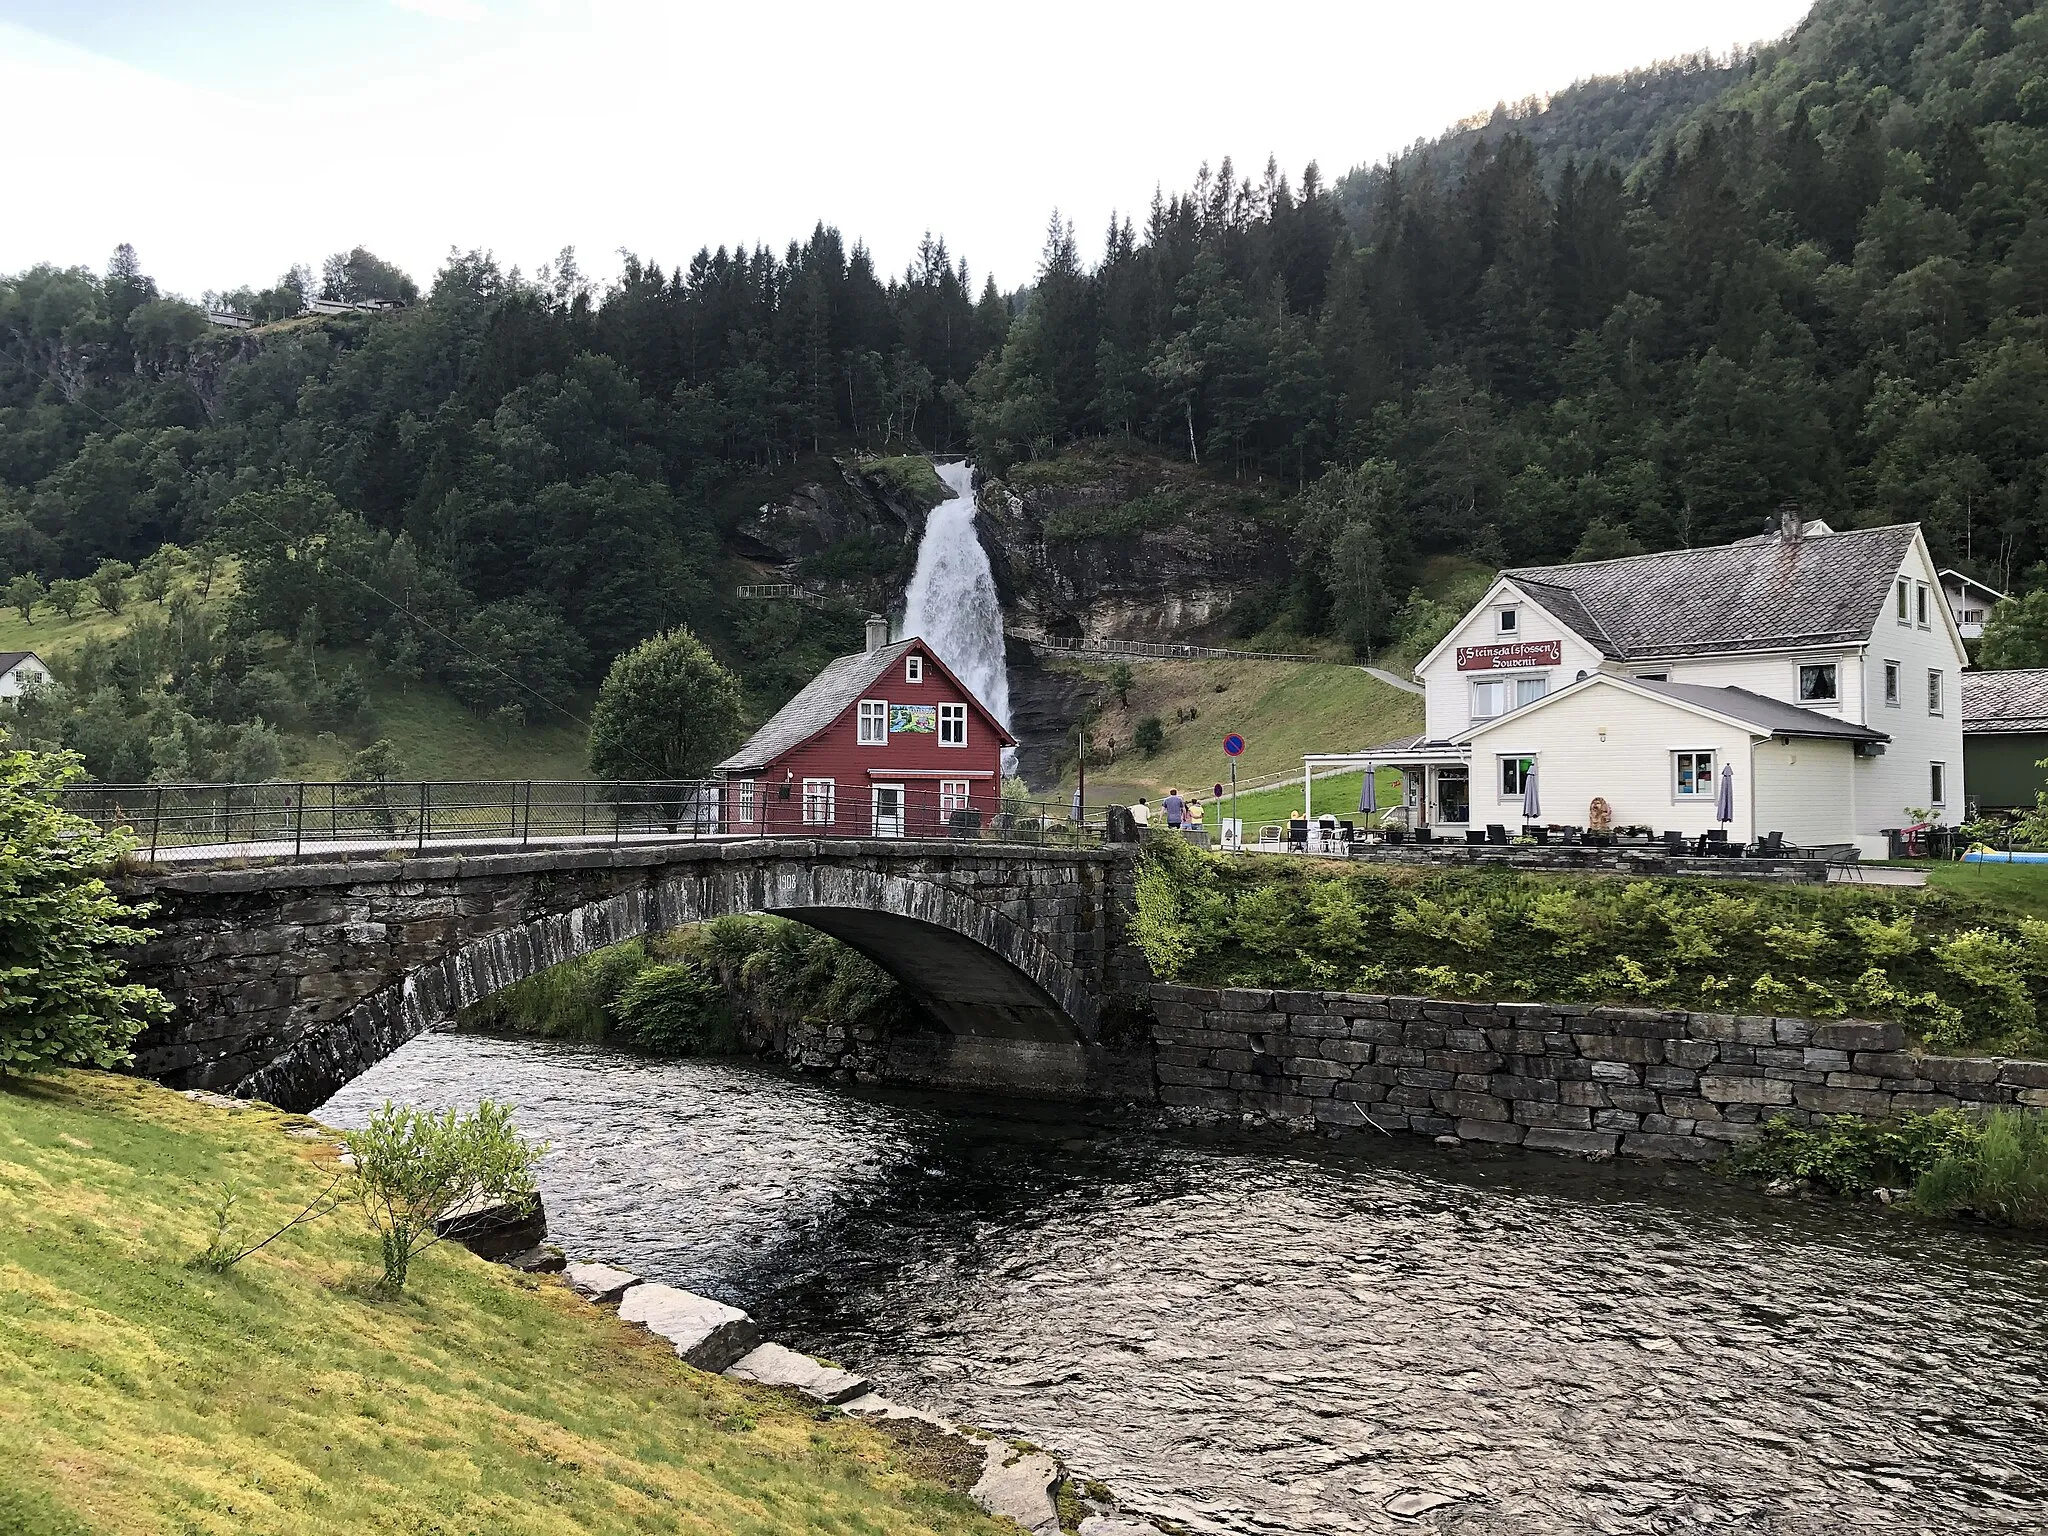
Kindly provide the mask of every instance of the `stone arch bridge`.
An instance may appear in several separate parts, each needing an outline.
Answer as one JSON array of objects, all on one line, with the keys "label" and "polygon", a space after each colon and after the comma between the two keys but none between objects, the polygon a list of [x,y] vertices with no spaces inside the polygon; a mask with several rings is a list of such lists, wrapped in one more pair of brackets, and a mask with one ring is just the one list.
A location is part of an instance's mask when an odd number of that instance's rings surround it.
[{"label": "stone arch bridge", "polygon": [[213,1088],[307,1110],[408,1039],[451,1021],[456,1010],[550,966],[617,942],[732,913],[768,913],[799,920],[859,948],[900,980],[938,1030],[884,1044],[884,1075],[912,1082],[1063,1093],[1117,1089],[1118,1043],[1142,1012],[1149,971],[1124,932],[1132,901],[1133,851],[904,840],[779,839],[558,847],[449,856],[319,857],[243,867],[165,867],[121,880],[122,893],[155,901],[157,937],[130,956],[132,978],[158,987],[177,1004],[172,1022],[137,1042],[137,1069],[174,1086]]}]

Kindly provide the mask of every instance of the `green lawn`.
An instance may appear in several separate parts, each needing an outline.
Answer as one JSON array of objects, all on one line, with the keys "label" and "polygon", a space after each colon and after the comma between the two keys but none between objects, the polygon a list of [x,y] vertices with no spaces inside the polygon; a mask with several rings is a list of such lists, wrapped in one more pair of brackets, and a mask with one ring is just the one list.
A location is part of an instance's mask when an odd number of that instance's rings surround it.
[{"label": "green lawn", "polygon": [[222,1277],[189,1266],[208,1238],[211,1192],[224,1180],[242,1187],[244,1231],[279,1223],[327,1183],[333,1150],[283,1135],[295,1119],[261,1108],[232,1113],[193,1104],[151,1083],[73,1072],[46,1081],[0,1085],[0,1492],[0,1530],[31,1536],[281,1532],[301,1536],[490,1532],[497,1536],[648,1532],[751,1536],[796,1532],[992,1536],[1014,1528],[979,1515],[964,1497],[917,1479],[890,1440],[850,1420],[684,1367],[666,1344],[577,1299],[558,1279],[521,1276],[444,1245],[424,1257],[402,1302],[371,1298],[373,1242],[349,1211],[293,1232]]},{"label": "green lawn", "polygon": [[[1302,787],[1298,779],[1288,784],[1239,794],[1236,811],[1246,825],[1247,841],[1255,841],[1262,824],[1282,824],[1303,807]],[[1357,812],[1364,775],[1362,769],[1315,781],[1311,809],[1319,816],[1326,813],[1360,824],[1367,820]],[[1396,803],[1401,790],[1401,775],[1398,769],[1381,768],[1378,775],[1378,804],[1381,811]],[[1212,832],[1220,818],[1233,814],[1226,778],[1225,795],[1220,805],[1210,802],[1215,781],[1199,786],[1199,794],[1205,804],[1205,815]],[[1378,811],[1368,818],[1376,824]]]},{"label": "green lawn", "polygon": [[[360,662],[370,680],[371,702],[376,718],[373,734],[390,739],[401,756],[404,777],[440,780],[577,779],[588,778],[587,727],[561,714],[537,724],[505,727],[472,712],[439,684],[414,682],[402,689],[385,674],[376,673]],[[314,780],[335,778],[362,742],[328,733],[304,737],[305,761],[294,772]],[[593,699],[582,695],[562,702],[586,718]]]},{"label": "green lawn", "polygon": [[1957,895],[2041,917],[2048,917],[2048,864],[2017,864],[1910,861],[1900,861],[1901,866],[1926,869],[1930,887]]}]

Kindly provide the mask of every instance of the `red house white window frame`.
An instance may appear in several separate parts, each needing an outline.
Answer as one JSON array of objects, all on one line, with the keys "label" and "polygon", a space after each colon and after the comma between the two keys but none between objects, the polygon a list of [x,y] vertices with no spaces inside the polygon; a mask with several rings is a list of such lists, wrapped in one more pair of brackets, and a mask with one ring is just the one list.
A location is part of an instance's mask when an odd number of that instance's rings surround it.
[{"label": "red house white window frame", "polygon": [[967,743],[967,706],[963,703],[940,703],[938,707],[937,719],[938,727],[938,744],[943,747],[965,747]]},{"label": "red house white window frame", "polygon": [[857,706],[857,744],[861,746],[885,746],[888,740],[889,708],[886,700],[862,699]]}]

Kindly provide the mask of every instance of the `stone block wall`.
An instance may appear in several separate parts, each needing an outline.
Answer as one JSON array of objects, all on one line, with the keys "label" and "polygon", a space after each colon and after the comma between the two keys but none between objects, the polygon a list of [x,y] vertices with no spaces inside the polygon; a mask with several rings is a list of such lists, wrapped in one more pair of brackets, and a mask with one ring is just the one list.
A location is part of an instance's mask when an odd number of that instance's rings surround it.
[{"label": "stone block wall", "polygon": [[1918,1056],[1905,1050],[1902,1028],[1894,1024],[1525,1003],[1471,1003],[1361,994],[1156,986],[1152,989],[1157,1099],[1199,1117],[1251,1117],[1312,1127],[1378,1127],[1560,1151],[1708,1160],[1761,1133],[1763,1122],[1846,1113],[1876,1117],[1955,1106],[2048,1105],[2048,1062]]}]

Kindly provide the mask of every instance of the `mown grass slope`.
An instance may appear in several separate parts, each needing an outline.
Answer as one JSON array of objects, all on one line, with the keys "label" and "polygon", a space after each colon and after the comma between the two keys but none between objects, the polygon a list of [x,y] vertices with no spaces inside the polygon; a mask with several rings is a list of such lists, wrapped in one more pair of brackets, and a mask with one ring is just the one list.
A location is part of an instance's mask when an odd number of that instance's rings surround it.
[{"label": "mown grass slope", "polygon": [[242,1223],[253,1231],[281,1222],[327,1182],[332,1150],[285,1136],[293,1117],[262,1109],[224,1113],[135,1080],[74,1072],[48,1081],[0,1085],[0,1467],[0,1531],[56,1536],[110,1533],[549,1533],[995,1533],[1003,1529],[958,1496],[912,1478],[893,1444],[863,1426],[690,1370],[661,1342],[580,1301],[555,1279],[522,1277],[444,1245],[420,1262],[405,1300],[381,1303],[368,1294],[370,1239],[348,1211],[290,1234],[221,1277],[188,1266],[209,1235],[209,1192],[226,1179],[245,1189]]},{"label": "mown grass slope", "polygon": [[[1161,793],[1169,786],[1202,790],[1229,778],[1222,742],[1233,731],[1246,739],[1246,749],[1237,764],[1241,782],[1300,773],[1303,753],[1357,750],[1422,730],[1422,699],[1379,682],[1354,666],[1230,661],[1134,662],[1127,705],[1119,703],[1108,687],[1110,665],[1062,661],[1054,664],[1079,671],[1095,682],[1106,708],[1090,729],[1098,748],[1088,767],[1090,804]],[[1133,745],[1139,721],[1157,715],[1166,736],[1160,752],[1148,758]],[[1070,759],[1064,771],[1061,794],[1071,794],[1075,771]],[[1104,762],[1113,739],[1115,760]]]}]

